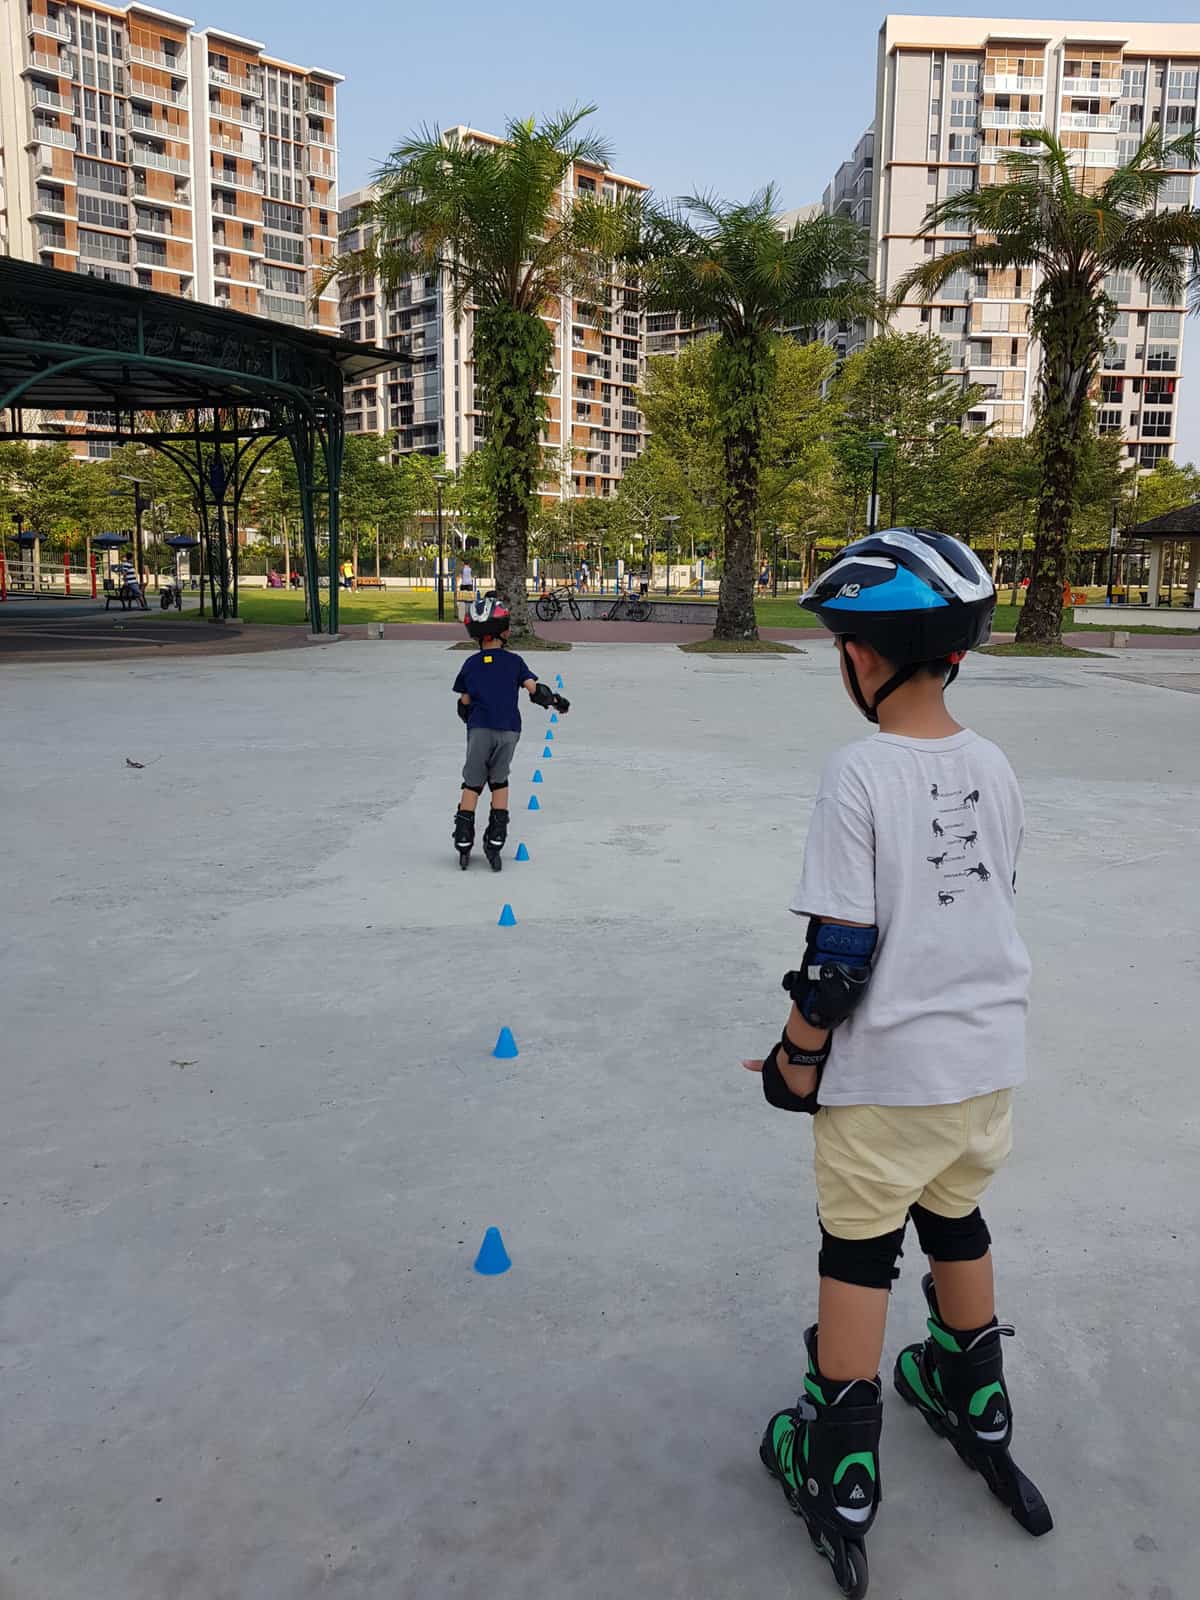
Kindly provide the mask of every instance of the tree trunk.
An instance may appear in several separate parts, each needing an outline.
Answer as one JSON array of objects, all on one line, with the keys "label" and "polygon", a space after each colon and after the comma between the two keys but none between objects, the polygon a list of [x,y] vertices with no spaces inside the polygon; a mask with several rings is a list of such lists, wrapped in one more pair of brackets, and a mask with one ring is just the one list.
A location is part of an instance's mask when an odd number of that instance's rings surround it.
[{"label": "tree trunk", "polygon": [[720,584],[714,638],[733,640],[758,640],[758,633],[754,606],[755,576],[756,517],[758,494],[758,440],[749,429],[741,429],[727,436],[725,443],[724,565]]},{"label": "tree trunk", "polygon": [[1063,600],[1082,453],[1084,412],[1089,382],[1095,371],[1104,338],[1099,306],[1087,285],[1069,285],[1058,301],[1043,312],[1036,330],[1043,344],[1040,433],[1041,478],[1036,515],[1033,553],[1029,566],[1029,586],[1016,631],[1016,642],[1050,646],[1061,642]]},{"label": "tree trunk", "polygon": [[495,588],[508,604],[512,617],[512,637],[515,643],[530,634],[528,614],[526,577],[527,571],[529,510],[524,497],[518,494],[505,494],[502,489],[497,491],[497,519],[494,542]]}]

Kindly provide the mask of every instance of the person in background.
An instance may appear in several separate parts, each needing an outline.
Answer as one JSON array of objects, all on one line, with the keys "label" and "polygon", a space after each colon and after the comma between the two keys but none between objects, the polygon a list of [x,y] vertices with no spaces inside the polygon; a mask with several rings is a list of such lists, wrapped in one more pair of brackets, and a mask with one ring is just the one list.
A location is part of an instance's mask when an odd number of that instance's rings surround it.
[{"label": "person in background", "polygon": [[468,560],[464,560],[461,572],[459,585],[460,591],[469,598],[472,594],[474,589],[474,577],[472,568]]},{"label": "person in background", "polygon": [[137,570],[130,556],[126,552],[116,566],[115,571],[119,587],[140,605],[143,610],[148,608],[144,595],[144,589],[138,575]]},{"label": "person in background", "polygon": [[586,559],[580,561],[578,576],[578,588],[581,593],[588,592],[590,581],[590,571]]},{"label": "person in background", "polygon": [[771,574],[769,564],[764,562],[758,576],[757,582],[760,593],[765,593],[770,583]]}]

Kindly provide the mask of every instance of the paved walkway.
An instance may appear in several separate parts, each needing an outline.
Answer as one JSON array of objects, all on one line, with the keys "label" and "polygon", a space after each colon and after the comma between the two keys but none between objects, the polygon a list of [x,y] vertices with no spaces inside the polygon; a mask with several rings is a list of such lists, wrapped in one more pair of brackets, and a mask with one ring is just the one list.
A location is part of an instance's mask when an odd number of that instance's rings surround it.
[{"label": "paved walkway", "polygon": [[[833,652],[728,659],[586,645],[558,658],[573,705],[545,759],[536,717],[518,753],[510,846],[527,841],[531,862],[459,873],[448,839],[463,738],[447,690],[456,661],[437,640],[393,651],[361,640],[313,651],[4,668],[4,1110],[0,1122],[0,1323],[4,1371],[0,1591],[6,1600],[492,1600],[825,1600],[833,1585],[755,1456],[766,1414],[795,1398],[815,1295],[816,1230],[807,1123],[771,1112],[736,1062],[774,1037],[798,931],[785,906],[824,753],[864,729],[836,682]],[[1192,1388],[1200,1357],[1194,1043],[1200,700],[1156,685],[1189,665],[1164,653],[1099,661],[975,660],[953,692],[955,708],[1009,748],[1028,799],[1020,918],[1036,962],[1031,1083],[1020,1093],[1016,1155],[990,1200],[1022,1462],[1047,1490],[1059,1526],[1030,1542],[940,1442],[889,1396],[882,1462],[887,1497],[870,1542],[873,1600],[1191,1600],[1200,1560]],[[889,1326],[886,1359],[923,1328],[911,1247]],[[470,1264],[487,1225],[501,1225],[515,1265],[504,1278],[478,1278]],[[520,1058],[500,1063],[488,1053],[502,1023],[516,1032]]]}]

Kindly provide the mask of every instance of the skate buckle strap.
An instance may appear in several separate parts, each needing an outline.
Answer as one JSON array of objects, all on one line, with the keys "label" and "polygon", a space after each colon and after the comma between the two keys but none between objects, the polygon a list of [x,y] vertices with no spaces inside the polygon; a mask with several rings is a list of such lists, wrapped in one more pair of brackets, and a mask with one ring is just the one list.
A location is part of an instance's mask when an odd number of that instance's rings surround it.
[{"label": "skate buckle strap", "polygon": [[1015,1327],[1009,1324],[996,1323],[995,1325],[981,1331],[964,1347],[964,1353],[971,1350],[985,1338],[991,1335],[1004,1336],[1010,1337],[1015,1336]]},{"label": "skate buckle strap", "polygon": [[797,1401],[795,1409],[797,1417],[802,1421],[810,1424],[816,1421],[818,1414],[815,1405],[802,1395]]}]

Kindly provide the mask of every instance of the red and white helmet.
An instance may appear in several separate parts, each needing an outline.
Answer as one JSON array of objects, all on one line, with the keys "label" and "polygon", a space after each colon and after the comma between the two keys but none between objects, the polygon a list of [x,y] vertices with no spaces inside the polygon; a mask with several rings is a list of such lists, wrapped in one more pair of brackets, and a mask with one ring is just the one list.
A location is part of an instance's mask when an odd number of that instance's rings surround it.
[{"label": "red and white helmet", "polygon": [[487,637],[502,638],[508,633],[511,623],[511,615],[505,602],[492,591],[473,600],[466,611],[464,620],[466,628],[473,639],[480,641]]}]

